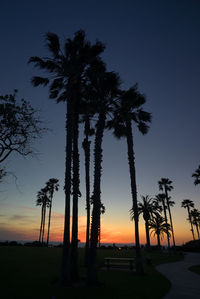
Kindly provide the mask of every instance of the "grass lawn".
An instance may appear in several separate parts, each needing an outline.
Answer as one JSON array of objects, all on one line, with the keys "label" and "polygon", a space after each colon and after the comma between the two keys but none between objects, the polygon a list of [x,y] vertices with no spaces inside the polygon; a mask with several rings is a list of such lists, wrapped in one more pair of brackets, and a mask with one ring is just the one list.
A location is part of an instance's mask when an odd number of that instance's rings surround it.
[{"label": "grass lawn", "polygon": [[189,267],[189,270],[195,273],[200,275],[200,265],[196,265]]},{"label": "grass lawn", "polygon": [[[33,299],[46,299],[75,298],[84,299],[89,298],[102,299],[135,298],[133,299],[146,298],[161,298],[168,290],[170,286],[170,282],[160,274],[154,270],[154,265],[167,262],[181,260],[183,256],[159,252],[153,252],[148,255],[152,260],[152,265],[147,265],[146,260],[147,254],[143,254],[145,273],[143,276],[139,276],[134,273],[129,272],[112,270],[108,271],[102,269],[104,261],[104,257],[134,257],[134,251],[129,249],[119,251],[108,249],[102,249],[98,250],[99,275],[99,279],[103,286],[91,288],[85,287],[58,287],[55,283],[59,275],[62,249],[58,248],[15,247],[1,247],[0,249],[0,263],[1,267],[0,278],[1,282],[0,297],[4,299],[15,299],[20,298]],[[83,266],[84,249],[79,249],[80,269],[81,276],[84,277],[87,272]]]}]

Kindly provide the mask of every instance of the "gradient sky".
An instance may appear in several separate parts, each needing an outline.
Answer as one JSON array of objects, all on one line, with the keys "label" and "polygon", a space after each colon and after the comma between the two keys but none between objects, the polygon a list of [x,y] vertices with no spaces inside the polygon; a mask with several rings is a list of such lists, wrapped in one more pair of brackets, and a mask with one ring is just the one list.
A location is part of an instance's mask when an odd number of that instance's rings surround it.
[{"label": "gradient sky", "polygon": [[[124,0],[103,0],[45,1],[2,0],[0,6],[1,15],[0,22],[0,94],[11,93],[15,87],[19,90],[19,96],[29,100],[34,108],[40,110],[40,116],[51,131],[33,145],[37,154],[32,158],[24,158],[14,155],[5,162],[6,169],[15,174],[17,180],[10,174],[0,186],[0,240],[33,240],[38,238],[40,215],[40,208],[35,206],[36,194],[50,177],[59,178],[61,189],[54,197],[51,240],[62,241],[64,201],[63,185],[65,153],[65,103],[57,104],[48,98],[48,88],[33,88],[30,83],[31,77],[40,73],[26,62],[32,56],[47,56],[48,52],[45,46],[44,34],[49,31],[58,34],[62,41],[68,37],[73,37],[74,32],[80,29],[85,30],[89,40],[93,42],[98,39],[107,45],[103,57],[109,69],[118,72],[123,82],[123,87],[128,88],[138,82],[140,91],[147,96],[146,110],[152,113],[153,121],[148,135],[142,136],[134,129],[138,195],[148,195],[153,196],[158,193],[158,180],[162,177],[169,177],[173,182],[174,189],[171,195],[176,204],[172,211],[176,240],[180,244],[191,239],[191,234],[186,218],[186,210],[181,207],[181,201],[185,198],[191,198],[200,210],[200,188],[194,185],[191,175],[200,163],[199,113],[200,108],[200,3],[196,0],[150,0]],[[125,140],[117,141],[110,133],[106,133],[104,139],[102,191],[102,201],[105,205],[106,211],[102,218],[102,242],[134,242],[133,224],[130,220],[129,211],[131,207],[130,184],[127,160],[127,152]],[[83,242],[86,219],[84,183],[83,154],[81,150],[81,187],[79,233],[79,239]],[[140,219],[141,243],[145,242],[144,225],[142,218]]]}]

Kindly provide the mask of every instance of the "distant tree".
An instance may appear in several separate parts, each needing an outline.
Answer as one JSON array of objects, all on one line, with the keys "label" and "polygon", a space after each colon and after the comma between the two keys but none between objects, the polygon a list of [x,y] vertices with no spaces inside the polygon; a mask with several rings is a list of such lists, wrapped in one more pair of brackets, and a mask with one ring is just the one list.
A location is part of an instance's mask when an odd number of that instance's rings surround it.
[{"label": "distant tree", "polygon": [[190,223],[191,227],[192,237],[193,235],[193,240],[195,240],[193,226],[191,215],[191,210],[189,209],[194,208],[194,204],[192,200],[188,199],[184,199],[182,202],[182,206],[181,204],[182,207],[187,209],[188,215],[188,219]]},{"label": "distant tree", "polygon": [[50,201],[48,195],[48,190],[47,187],[43,188],[39,191],[38,190],[36,204],[37,206],[41,206],[41,222],[40,227],[39,242],[43,244],[44,242],[45,223],[46,221],[46,208],[49,207],[50,203]]},{"label": "distant tree", "polygon": [[[139,216],[141,213],[145,222],[146,240],[146,245],[149,250],[150,246],[150,242],[149,227],[149,222],[152,216],[160,211],[160,207],[155,200],[148,195],[144,196],[141,196],[142,202],[141,200],[138,204],[138,212]],[[131,220],[135,219],[134,218],[134,210],[132,209],[130,210],[131,216]]]},{"label": "distant tree", "polygon": [[156,213],[151,219],[149,222],[149,227],[151,231],[151,235],[153,232],[155,237],[156,234],[157,238],[157,243],[159,248],[161,245],[160,241],[164,235],[165,234],[167,234],[169,237],[170,239],[170,234],[169,229],[170,231],[170,225],[165,223],[165,221],[163,217],[158,213]]},{"label": "distant tree", "polygon": [[159,188],[159,189],[165,193],[166,198],[167,208],[169,213],[170,223],[172,233],[173,245],[175,248],[175,238],[173,225],[171,211],[170,207],[174,205],[175,203],[171,201],[170,203],[170,198],[167,193],[174,189],[173,188],[172,183],[173,183],[170,179],[166,178],[160,178],[162,179],[158,182]]},{"label": "distant tree", "polygon": [[200,184],[200,164],[198,167],[192,175],[192,177],[194,177],[195,178],[194,183],[196,185]]},{"label": "distant tree", "polygon": [[[159,193],[159,194],[155,196],[155,200],[157,200],[157,202],[162,204],[162,209],[164,213],[164,218],[166,226],[167,230],[168,228],[169,227],[170,230],[170,226],[169,226],[168,226],[168,222],[166,210],[167,209],[166,200],[166,195],[163,193]],[[170,234],[165,234],[167,235],[168,249],[170,248]]]},{"label": "distant tree", "polygon": [[196,209],[192,209],[190,213],[193,225],[195,225],[197,232],[198,239],[200,239],[199,230],[199,222],[200,212]]},{"label": "distant tree", "polygon": [[139,219],[138,214],[137,191],[136,181],[135,158],[134,147],[132,127],[132,123],[135,123],[139,130],[143,134],[147,134],[151,120],[151,114],[143,110],[142,107],[145,104],[146,100],[145,96],[138,92],[137,84],[126,91],[121,91],[117,101],[113,102],[113,119],[107,123],[108,128],[113,130],[114,136],[118,138],[124,137],[126,138],[128,155],[128,160],[131,184],[132,206],[134,213],[135,234],[136,252],[136,273],[143,273],[143,268],[140,249],[139,232]]},{"label": "distant tree", "polygon": [[[13,94],[7,94],[3,96],[0,96],[0,163],[4,162],[11,154],[15,152],[23,156],[33,154],[33,150],[31,147],[32,141],[41,136],[41,134],[44,130],[44,128],[41,128],[41,122],[38,117],[36,112],[31,106],[28,102],[23,99],[17,101],[16,99],[17,93],[16,89]],[[1,168],[1,176],[5,175],[5,171]]]},{"label": "distant tree", "polygon": [[59,183],[58,185],[59,180],[54,178],[49,179],[46,183],[46,186],[48,194],[49,202],[49,215],[48,224],[47,241],[47,247],[49,243],[50,228],[51,218],[52,203],[53,197],[55,191],[58,191],[59,187]]}]

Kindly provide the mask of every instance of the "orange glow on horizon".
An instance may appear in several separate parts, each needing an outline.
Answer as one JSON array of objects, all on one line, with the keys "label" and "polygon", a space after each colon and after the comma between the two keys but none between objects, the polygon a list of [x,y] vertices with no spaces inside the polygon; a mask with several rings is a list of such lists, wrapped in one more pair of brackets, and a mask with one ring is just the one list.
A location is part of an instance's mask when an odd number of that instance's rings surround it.
[{"label": "orange glow on horizon", "polygon": [[[0,231],[2,240],[22,240],[26,241],[31,240],[38,240],[39,233],[40,217],[39,215],[34,215],[29,217],[30,219],[26,216],[15,217],[12,221],[8,221],[8,218],[5,222],[1,227]],[[123,219],[119,221],[107,219],[102,216],[101,225],[101,243],[131,243],[131,244],[135,243],[134,232],[134,224],[126,219],[124,221]],[[52,212],[52,217],[50,235],[50,242],[61,242],[62,244],[63,239],[64,219],[64,215],[61,213]],[[176,224],[175,229],[175,237],[177,245],[181,245],[186,242],[192,239],[192,237],[189,226],[186,221],[183,226],[181,222],[180,224]],[[81,242],[85,242],[86,230],[86,216],[79,216],[79,228],[78,237]],[[141,220],[140,225],[140,243],[145,245],[146,241],[145,233],[144,224]],[[157,239],[151,234],[151,245],[157,245]],[[168,243],[165,237],[161,242],[162,245],[166,245]],[[47,231],[47,221],[46,223],[46,233]]]}]

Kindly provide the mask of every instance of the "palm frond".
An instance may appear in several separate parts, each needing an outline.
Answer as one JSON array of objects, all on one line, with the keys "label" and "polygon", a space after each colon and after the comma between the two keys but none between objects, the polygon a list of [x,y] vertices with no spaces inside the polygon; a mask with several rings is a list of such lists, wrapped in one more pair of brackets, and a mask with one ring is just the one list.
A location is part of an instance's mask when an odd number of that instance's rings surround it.
[{"label": "palm frond", "polygon": [[47,46],[51,53],[53,53],[53,54],[56,59],[59,55],[60,48],[60,44],[58,36],[56,34],[49,32],[45,34],[47,35],[46,36]]},{"label": "palm frond", "polygon": [[36,76],[32,78],[31,81],[32,85],[35,87],[39,86],[40,85],[46,86],[49,82],[49,79],[47,78]]}]

